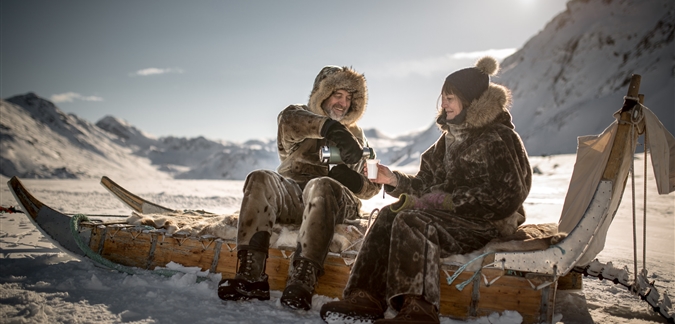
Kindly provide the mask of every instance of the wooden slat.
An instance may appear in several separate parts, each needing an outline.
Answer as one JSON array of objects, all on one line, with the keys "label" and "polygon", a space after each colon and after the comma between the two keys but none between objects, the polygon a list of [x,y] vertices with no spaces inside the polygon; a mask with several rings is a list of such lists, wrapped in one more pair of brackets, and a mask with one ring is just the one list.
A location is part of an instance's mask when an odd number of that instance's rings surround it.
[{"label": "wooden slat", "polygon": [[[174,237],[168,237],[163,235],[155,234],[157,241],[152,261],[149,269],[153,269],[158,266],[162,267],[172,261],[180,260],[180,263],[184,265],[188,264],[193,265],[197,265],[203,270],[209,270],[215,255],[215,239],[201,239]],[[174,248],[163,248],[164,246],[172,247]]]},{"label": "wooden slat", "polygon": [[122,229],[109,228],[103,249],[101,255],[105,258],[114,262],[125,265],[145,269],[148,263],[148,257],[152,243],[152,236],[146,233],[134,233],[128,230]]},{"label": "wooden slat", "polygon": [[583,287],[583,283],[582,274],[578,272],[572,271],[565,276],[559,278],[558,283],[557,290],[581,290]]},{"label": "wooden slat", "polygon": [[[441,284],[440,311],[441,314],[458,319],[465,319],[476,313],[475,307],[472,307],[472,301],[473,285],[467,285],[461,292],[455,288],[456,284],[464,282],[472,277],[473,272],[465,272],[459,275],[455,280],[452,285],[447,285],[446,276],[442,271],[440,280]],[[450,275],[454,274],[454,271],[450,271]]]}]

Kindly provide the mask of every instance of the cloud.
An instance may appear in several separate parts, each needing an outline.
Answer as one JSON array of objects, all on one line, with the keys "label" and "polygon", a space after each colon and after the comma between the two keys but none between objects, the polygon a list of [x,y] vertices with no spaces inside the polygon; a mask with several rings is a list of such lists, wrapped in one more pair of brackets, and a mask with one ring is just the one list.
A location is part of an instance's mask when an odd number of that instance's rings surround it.
[{"label": "cloud", "polygon": [[438,57],[434,57],[416,60],[397,62],[391,62],[369,74],[377,74],[378,76],[403,78],[412,75],[420,75],[426,77],[430,76],[436,73],[446,73],[454,69],[471,65],[476,60],[481,57],[488,55],[500,60],[516,52],[516,48],[509,48],[507,49],[491,49],[483,51],[467,52],[460,52],[448,54]]},{"label": "cloud", "polygon": [[135,76],[147,76],[165,74],[170,73],[174,73],[181,74],[185,71],[179,68],[156,68],[152,67],[154,68],[149,68],[138,70],[130,75]]},{"label": "cloud", "polygon": [[72,102],[76,100],[87,101],[103,101],[103,98],[96,96],[84,96],[80,94],[72,92],[66,92],[68,93],[56,94],[52,95],[50,98],[51,101],[55,103],[70,102]]}]

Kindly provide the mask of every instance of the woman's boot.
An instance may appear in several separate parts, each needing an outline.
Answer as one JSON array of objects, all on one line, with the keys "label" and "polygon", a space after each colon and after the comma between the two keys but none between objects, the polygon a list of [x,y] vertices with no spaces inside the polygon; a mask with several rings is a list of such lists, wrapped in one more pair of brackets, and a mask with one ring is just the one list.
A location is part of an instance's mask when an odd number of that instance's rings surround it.
[{"label": "woman's boot", "polygon": [[375,324],[415,323],[416,324],[436,324],[440,323],[439,317],[436,308],[433,304],[426,301],[422,296],[412,295],[405,295],[404,300],[403,307],[395,317],[390,319],[382,319],[375,321]]},{"label": "woman's boot", "polygon": [[327,303],[322,306],[320,312],[321,318],[330,323],[346,322],[371,321],[382,318],[386,309],[386,303],[377,299],[367,292],[363,290],[354,290],[347,297],[342,300]]}]

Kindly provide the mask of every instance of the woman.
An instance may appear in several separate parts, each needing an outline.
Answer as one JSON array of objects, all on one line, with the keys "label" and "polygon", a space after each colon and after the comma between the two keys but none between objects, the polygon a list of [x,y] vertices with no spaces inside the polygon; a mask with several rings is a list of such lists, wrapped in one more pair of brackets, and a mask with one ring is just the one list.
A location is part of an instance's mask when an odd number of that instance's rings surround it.
[{"label": "woman", "polygon": [[[414,176],[391,170],[383,165],[379,165],[377,178],[372,182],[384,184],[387,194],[400,198],[398,202],[383,209],[367,233],[343,294],[344,300],[325,304],[320,311],[324,320],[338,320],[348,318],[359,320],[379,319],[375,323],[439,323],[438,312],[440,305],[440,259],[455,254],[465,254],[481,248],[493,239],[513,233],[525,219],[522,205],[531,188],[531,170],[527,154],[520,138],[514,129],[509,111],[511,95],[507,88],[490,82],[490,77],[497,73],[499,66],[495,58],[483,57],[474,66],[454,72],[447,77],[441,91],[440,106],[436,122],[443,133],[434,145],[422,154],[419,172]],[[387,304],[399,312],[395,318],[383,319]]]}]

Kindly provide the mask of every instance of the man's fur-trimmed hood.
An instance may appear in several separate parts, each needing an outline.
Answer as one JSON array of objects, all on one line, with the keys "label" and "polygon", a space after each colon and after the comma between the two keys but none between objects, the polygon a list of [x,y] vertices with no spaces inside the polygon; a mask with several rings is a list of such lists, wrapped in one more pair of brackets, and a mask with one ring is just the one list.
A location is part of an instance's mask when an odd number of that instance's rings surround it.
[{"label": "man's fur-trimmed hood", "polygon": [[308,107],[311,112],[321,115],[327,116],[320,105],[337,90],[344,89],[352,94],[351,106],[345,116],[340,122],[346,126],[353,126],[362,117],[366,109],[367,101],[367,90],[366,81],[364,75],[354,71],[351,67],[325,66],[316,77],[312,91],[309,98]]},{"label": "man's fur-trimmed hood", "polygon": [[[511,122],[511,116],[509,111],[511,107],[512,97],[510,90],[503,86],[494,83],[490,83],[487,90],[479,97],[467,106],[462,108],[466,110],[466,118],[463,124],[470,129],[482,128],[493,123],[501,123],[513,128],[515,128]],[[440,109],[436,121],[440,129],[447,131],[448,127],[445,110]]]}]

